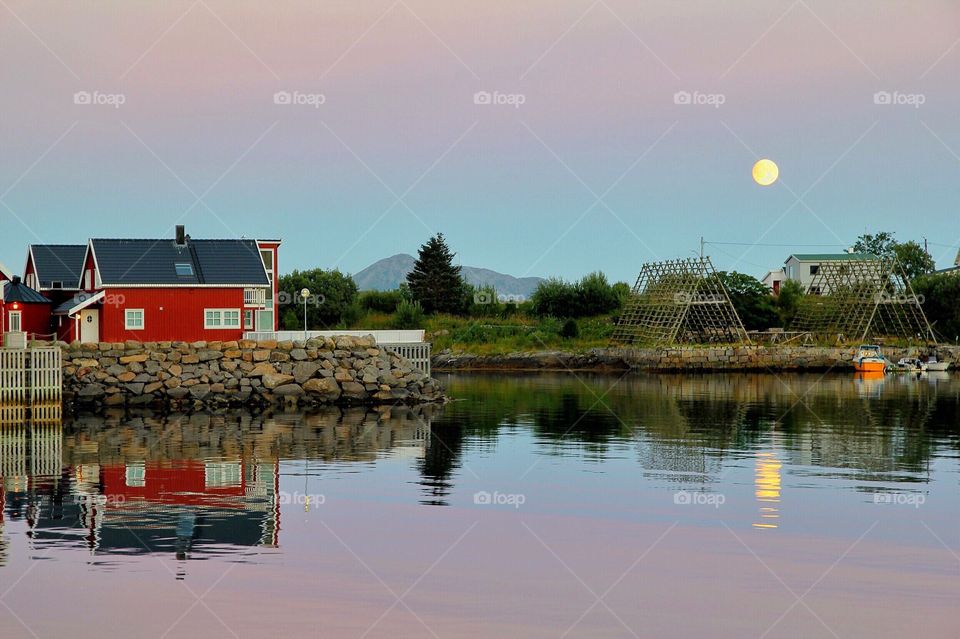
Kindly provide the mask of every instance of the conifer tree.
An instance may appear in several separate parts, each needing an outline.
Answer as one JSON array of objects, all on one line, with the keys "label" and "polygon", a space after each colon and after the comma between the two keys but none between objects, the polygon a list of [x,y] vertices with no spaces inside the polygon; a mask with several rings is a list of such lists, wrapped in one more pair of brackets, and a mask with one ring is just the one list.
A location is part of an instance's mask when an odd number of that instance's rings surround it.
[{"label": "conifer tree", "polygon": [[461,275],[461,268],[453,263],[454,253],[450,250],[441,232],[421,246],[413,269],[406,277],[413,299],[419,302],[426,313],[447,313],[456,314],[464,311],[466,287]]}]

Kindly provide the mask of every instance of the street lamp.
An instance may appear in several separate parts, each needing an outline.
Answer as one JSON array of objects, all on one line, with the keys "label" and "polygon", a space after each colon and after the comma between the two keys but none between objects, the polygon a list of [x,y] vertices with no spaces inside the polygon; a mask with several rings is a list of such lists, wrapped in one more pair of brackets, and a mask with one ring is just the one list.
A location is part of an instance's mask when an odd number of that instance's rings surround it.
[{"label": "street lamp", "polygon": [[311,293],[308,288],[304,288],[300,290],[300,295],[303,299],[304,309],[304,341],[308,340],[307,339],[307,301]]}]

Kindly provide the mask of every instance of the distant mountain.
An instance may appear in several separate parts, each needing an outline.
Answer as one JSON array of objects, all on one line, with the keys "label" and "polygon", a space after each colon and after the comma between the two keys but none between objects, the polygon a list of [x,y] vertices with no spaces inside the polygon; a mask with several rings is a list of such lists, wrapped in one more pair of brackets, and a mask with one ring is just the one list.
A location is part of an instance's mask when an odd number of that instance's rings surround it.
[{"label": "distant mountain", "polygon": [[[360,290],[394,290],[405,280],[407,275],[413,268],[416,259],[408,254],[399,254],[388,258],[382,259],[353,275],[353,278]],[[462,266],[462,273],[467,282],[475,286],[492,286],[499,295],[521,296],[528,299],[543,278],[529,277],[518,278],[484,268]]]}]

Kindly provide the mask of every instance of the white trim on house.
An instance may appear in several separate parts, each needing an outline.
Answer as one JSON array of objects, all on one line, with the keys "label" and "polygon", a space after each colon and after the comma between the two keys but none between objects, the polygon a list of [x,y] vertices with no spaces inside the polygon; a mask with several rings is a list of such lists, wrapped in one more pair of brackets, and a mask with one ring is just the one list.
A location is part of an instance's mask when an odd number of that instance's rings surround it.
[{"label": "white trim on house", "polygon": [[12,280],[13,275],[5,265],[0,261],[0,272],[7,280]]},{"label": "white trim on house", "polygon": [[[145,313],[144,309],[129,308],[124,310],[124,326],[125,330],[144,330],[145,326]],[[131,325],[131,320],[130,313],[139,313],[139,326],[135,325]]]},{"label": "white trim on house", "polygon": [[93,304],[103,300],[105,296],[105,291],[100,291],[92,294],[64,313],[57,313],[55,314],[71,316]]},{"label": "white trim on house", "polygon": [[[241,309],[237,308],[204,308],[204,330],[234,330],[242,328],[243,322]],[[226,324],[226,313],[236,314],[236,323]],[[211,323],[211,314],[215,314],[217,323]]]}]

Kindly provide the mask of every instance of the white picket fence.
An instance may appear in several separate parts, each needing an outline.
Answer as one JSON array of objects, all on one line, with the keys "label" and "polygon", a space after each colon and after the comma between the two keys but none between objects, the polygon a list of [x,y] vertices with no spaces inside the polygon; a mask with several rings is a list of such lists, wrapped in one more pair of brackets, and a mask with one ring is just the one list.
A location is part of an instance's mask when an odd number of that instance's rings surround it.
[{"label": "white picket fence", "polygon": [[379,346],[409,360],[415,367],[429,376],[431,375],[431,344],[427,342],[419,343],[378,343]]},{"label": "white picket fence", "polygon": [[27,404],[34,405],[62,400],[62,351],[58,348],[37,348],[19,349],[1,348],[0,353],[0,404],[8,405]]}]

